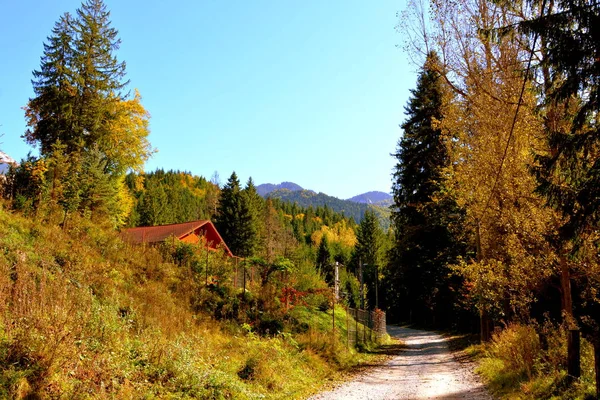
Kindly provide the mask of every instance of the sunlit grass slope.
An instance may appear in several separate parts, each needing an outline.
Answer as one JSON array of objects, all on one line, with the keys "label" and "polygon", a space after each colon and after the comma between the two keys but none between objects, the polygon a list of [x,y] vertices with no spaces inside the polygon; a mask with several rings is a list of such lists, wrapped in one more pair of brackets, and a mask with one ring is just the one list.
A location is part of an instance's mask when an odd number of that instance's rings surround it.
[{"label": "sunlit grass slope", "polygon": [[12,213],[0,207],[0,391],[0,398],[117,398],[122,399],[156,398],[181,399],[186,398],[285,399],[305,397],[325,382],[365,358],[345,346],[345,311],[338,305],[335,345],[331,333],[331,309],[322,311],[308,305],[292,307],[285,318],[303,329],[293,329],[285,323],[281,332],[259,336],[252,324],[231,320],[217,321],[203,312],[193,312],[193,299],[201,288],[187,270],[165,260],[157,250],[132,247],[123,243],[116,234],[84,221],[73,223],[68,231]]}]

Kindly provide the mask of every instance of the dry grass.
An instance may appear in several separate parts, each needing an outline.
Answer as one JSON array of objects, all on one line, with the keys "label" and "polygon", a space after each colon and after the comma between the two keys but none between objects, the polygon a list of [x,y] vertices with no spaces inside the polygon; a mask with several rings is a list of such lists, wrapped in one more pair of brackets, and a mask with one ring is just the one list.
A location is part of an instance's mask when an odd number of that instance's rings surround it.
[{"label": "dry grass", "polygon": [[[296,316],[297,321],[314,327],[303,334],[258,335],[251,326],[245,330],[235,322],[217,321],[210,316],[193,310],[192,303],[205,288],[190,270],[165,261],[157,249],[132,247],[125,244],[114,234],[83,220],[73,221],[69,232],[0,209],[0,223],[3,227],[0,237],[0,398],[182,398],[301,398],[329,378],[357,363],[362,356],[344,346],[342,340],[345,328],[342,324],[343,309],[335,310],[340,319],[336,350],[331,352],[330,314],[307,309]],[[271,312],[276,315],[278,300],[256,296],[257,301],[270,301]]]}]

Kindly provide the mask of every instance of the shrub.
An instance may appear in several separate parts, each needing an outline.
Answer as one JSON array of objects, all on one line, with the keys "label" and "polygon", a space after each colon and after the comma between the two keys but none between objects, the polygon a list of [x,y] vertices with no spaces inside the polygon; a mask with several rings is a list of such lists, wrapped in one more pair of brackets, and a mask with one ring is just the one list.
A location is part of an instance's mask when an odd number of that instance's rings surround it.
[{"label": "shrub", "polygon": [[493,335],[490,351],[495,357],[503,362],[505,367],[510,370],[519,375],[524,375],[531,378],[536,368],[541,348],[539,338],[534,328],[530,326],[516,324],[512,324],[499,333]]}]

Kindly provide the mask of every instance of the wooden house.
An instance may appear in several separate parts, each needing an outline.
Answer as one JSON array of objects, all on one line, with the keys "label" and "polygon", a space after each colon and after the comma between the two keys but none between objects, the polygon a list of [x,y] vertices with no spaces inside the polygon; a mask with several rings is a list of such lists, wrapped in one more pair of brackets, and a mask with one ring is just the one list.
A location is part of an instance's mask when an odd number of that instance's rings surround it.
[{"label": "wooden house", "polygon": [[121,234],[124,240],[132,243],[141,244],[148,243],[150,244],[163,242],[171,237],[186,243],[194,244],[199,243],[203,236],[206,240],[206,246],[210,249],[214,250],[221,249],[230,257],[234,257],[233,253],[231,252],[213,224],[208,220],[199,220],[184,223],[147,227],[141,227],[126,229]]}]

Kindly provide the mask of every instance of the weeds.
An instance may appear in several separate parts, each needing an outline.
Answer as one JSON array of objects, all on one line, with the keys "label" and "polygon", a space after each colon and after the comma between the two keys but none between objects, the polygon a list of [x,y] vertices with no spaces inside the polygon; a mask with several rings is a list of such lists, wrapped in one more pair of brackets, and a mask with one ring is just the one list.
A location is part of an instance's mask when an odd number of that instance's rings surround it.
[{"label": "weeds", "polygon": [[[483,346],[477,345],[466,348],[467,352],[479,357],[479,366],[477,371],[484,376],[492,393],[500,398],[517,399],[583,399],[594,394],[593,355],[592,346],[586,341],[582,340],[582,378],[573,385],[569,385],[566,370],[566,330],[562,327],[547,322],[540,327],[512,324],[494,335],[490,344]],[[542,347],[542,339],[545,343]]]},{"label": "weeds", "polygon": [[231,398],[242,399],[297,398],[305,395],[328,378],[366,358],[345,344],[345,310],[336,306],[336,336],[332,334],[332,310],[318,311],[317,307],[327,299],[324,285],[303,265],[294,276],[268,282],[263,288],[249,282],[246,293],[233,288],[231,276],[234,267],[216,254],[210,254],[209,262],[215,279],[206,287],[205,259],[188,261],[190,255],[178,247],[175,262],[168,261],[159,249],[135,247],[123,243],[117,235],[83,220],[71,219],[69,231],[43,225],[0,209],[0,223],[4,226],[0,238],[0,398]]}]

